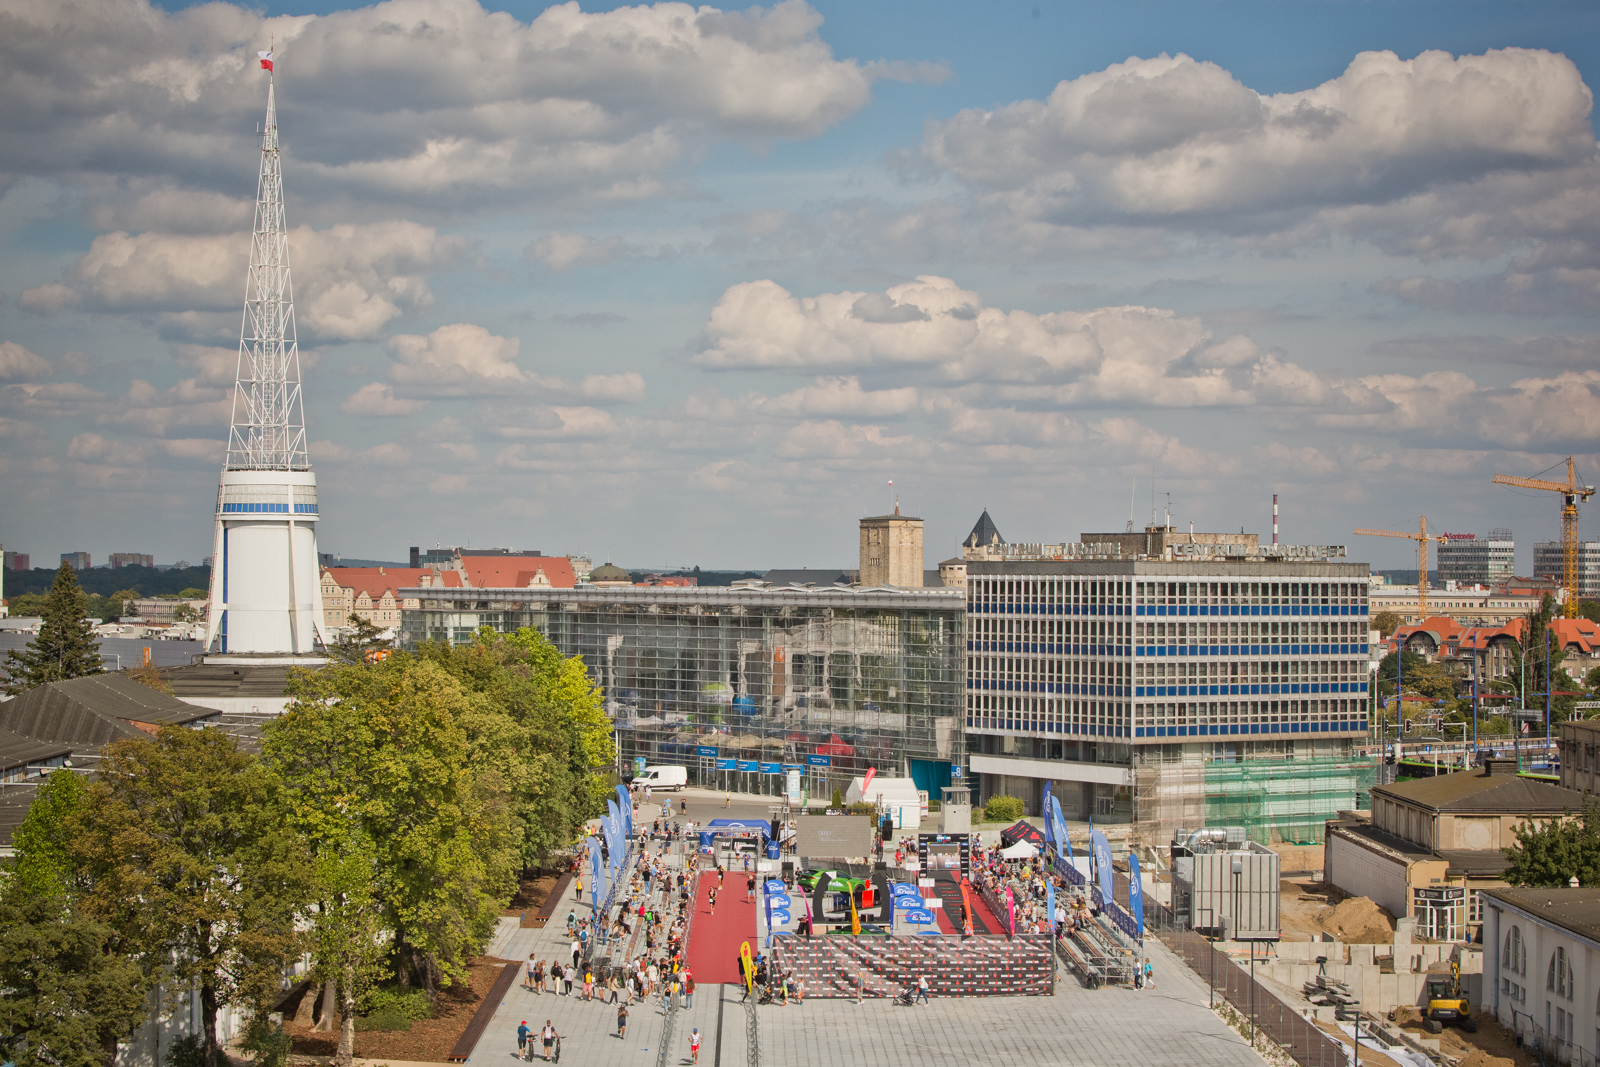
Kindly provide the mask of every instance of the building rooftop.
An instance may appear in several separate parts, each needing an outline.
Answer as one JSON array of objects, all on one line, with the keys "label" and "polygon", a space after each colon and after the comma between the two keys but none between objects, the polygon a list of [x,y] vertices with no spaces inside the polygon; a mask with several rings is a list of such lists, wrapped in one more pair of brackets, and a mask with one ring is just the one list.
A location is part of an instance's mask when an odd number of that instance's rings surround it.
[{"label": "building rooftop", "polygon": [[171,687],[178,698],[252,697],[275,698],[284,696],[290,666],[284,665],[262,665],[215,663],[201,663],[160,670],[161,678]]},{"label": "building rooftop", "polygon": [[386,591],[393,591],[420,586],[424,576],[433,574],[433,570],[426,568],[383,567],[325,567],[326,572],[340,588],[350,589],[357,596],[364,592],[374,599],[380,599]]},{"label": "building rooftop", "polygon": [[113,672],[41,685],[0,706],[0,726],[31,738],[69,743],[75,751],[97,747],[122,737],[149,735],[159,725],[184,725],[218,716],[217,710],[194,706]]},{"label": "building rooftop", "polygon": [[992,544],[1004,544],[1004,540],[986,509],[984,509],[968,536],[962,543],[967,546],[976,547]]},{"label": "building rooftop", "polygon": [[1570,811],[1582,811],[1586,801],[1586,796],[1578,791],[1512,774],[1489,772],[1490,768],[1484,767],[1430,778],[1373,787],[1373,797],[1384,796],[1439,812],[1503,814],[1552,815]]},{"label": "building rooftop", "polygon": [[61,742],[41,740],[23,735],[0,727],[0,775],[36,764],[49,759],[71,755],[71,746]]},{"label": "building rooftop", "polygon": [[783,586],[792,585],[817,587],[838,585],[847,586],[853,584],[855,572],[843,569],[823,568],[812,569],[801,568],[799,569],[774,569],[763,574],[763,580],[774,586]]},{"label": "building rooftop", "polygon": [[564,557],[502,556],[470,556],[463,554],[459,560],[467,575],[467,580],[473,588],[518,588],[545,586],[571,590],[578,582],[569,558]]},{"label": "building rooftop", "polygon": [[1507,887],[1482,890],[1485,896],[1501,901],[1540,920],[1565,929],[1594,941],[1600,942],[1600,888],[1589,887],[1569,888],[1515,888]]}]

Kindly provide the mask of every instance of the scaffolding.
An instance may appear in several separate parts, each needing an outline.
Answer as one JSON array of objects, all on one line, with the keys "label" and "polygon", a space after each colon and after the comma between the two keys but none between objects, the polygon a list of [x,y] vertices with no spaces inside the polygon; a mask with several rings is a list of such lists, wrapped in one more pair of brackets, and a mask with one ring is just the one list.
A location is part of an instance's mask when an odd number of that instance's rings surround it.
[{"label": "scaffolding", "polygon": [[1244,826],[1248,839],[1266,845],[1321,843],[1326,822],[1340,811],[1368,807],[1377,771],[1375,757],[1310,758],[1302,759],[1245,757],[1205,759],[1149,758],[1135,768],[1135,834],[1141,843],[1153,847],[1165,845],[1180,826]]}]

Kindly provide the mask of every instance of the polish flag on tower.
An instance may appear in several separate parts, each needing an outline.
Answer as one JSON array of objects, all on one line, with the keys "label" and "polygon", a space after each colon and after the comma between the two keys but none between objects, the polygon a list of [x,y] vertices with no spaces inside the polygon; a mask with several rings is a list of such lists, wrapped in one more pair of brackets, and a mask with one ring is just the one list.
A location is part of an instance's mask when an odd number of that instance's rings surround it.
[{"label": "polish flag on tower", "polygon": [[274,68],[273,63],[273,51],[258,51],[257,55],[260,61],[262,69],[272,72]]}]

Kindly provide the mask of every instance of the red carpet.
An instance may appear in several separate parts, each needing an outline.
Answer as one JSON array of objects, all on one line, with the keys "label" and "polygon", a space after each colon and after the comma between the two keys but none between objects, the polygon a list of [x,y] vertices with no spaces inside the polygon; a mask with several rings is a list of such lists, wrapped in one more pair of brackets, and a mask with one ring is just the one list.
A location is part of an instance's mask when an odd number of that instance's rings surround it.
[{"label": "red carpet", "polygon": [[738,958],[740,946],[744,941],[750,941],[752,954],[760,952],[756,939],[757,908],[755,903],[746,900],[746,874],[730,871],[720,892],[715,914],[710,913],[708,891],[717,885],[717,874],[713,871],[701,873],[696,891],[695,914],[688,950],[688,963],[697,984],[736,983],[740,981]]}]

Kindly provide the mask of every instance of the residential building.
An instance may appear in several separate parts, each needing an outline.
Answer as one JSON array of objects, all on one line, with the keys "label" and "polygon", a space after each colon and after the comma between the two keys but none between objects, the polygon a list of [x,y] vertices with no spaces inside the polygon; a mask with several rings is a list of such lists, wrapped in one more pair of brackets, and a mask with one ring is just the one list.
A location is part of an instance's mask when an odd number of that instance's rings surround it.
[{"label": "residential building", "polygon": [[352,615],[365,620],[382,629],[398,629],[403,606],[417,606],[414,600],[407,602],[398,591],[433,583],[436,577],[445,582],[442,573],[429,569],[376,567],[372,568],[324,568],[320,577],[325,629],[333,630],[348,627]]},{"label": "residential building", "polygon": [[3,565],[4,569],[22,571],[31,569],[31,559],[28,553],[6,550],[3,554]]},{"label": "residential building", "polygon": [[1537,826],[1582,810],[1585,798],[1575,790],[1519,775],[1515,759],[1488,759],[1481,767],[1435,777],[1372,787],[1371,817],[1351,811],[1329,824],[1324,844],[1324,880],[1352,896],[1366,896],[1395,916],[1417,918],[1416,934],[1440,940],[1478,939],[1483,920],[1481,891],[1505,885],[1506,849],[1516,843],[1515,830],[1526,822]]},{"label": "residential building", "polygon": [[1468,626],[1444,616],[1431,616],[1418,624],[1399,627],[1384,644],[1383,655],[1402,646],[1408,651],[1422,656],[1429,662],[1441,663],[1462,679],[1477,678],[1481,683],[1503,677],[1511,670],[1513,650],[1520,642],[1525,620],[1518,618],[1500,626]]},{"label": "residential building", "polygon": [[1462,586],[1482,585],[1486,587],[1513,577],[1515,572],[1515,541],[1510,529],[1492,529],[1484,539],[1472,534],[1445,533],[1436,550],[1438,578],[1447,587],[1452,581]]},{"label": "residential building", "polygon": [[[1600,541],[1587,541],[1579,543],[1579,594],[1582,599],[1600,599]],[[1538,577],[1551,579],[1558,583],[1563,580],[1564,568],[1564,552],[1561,542],[1541,542],[1534,545],[1534,572]]]},{"label": "residential building", "polygon": [[897,503],[893,514],[860,519],[859,582],[864,587],[891,586],[901,588],[920,588],[924,586],[923,519],[901,515]]},{"label": "residential building", "polygon": [[61,553],[60,559],[62,563],[70,565],[74,571],[82,571],[92,568],[90,553],[83,551]]},{"label": "residential building", "polygon": [[[1521,578],[1514,578],[1489,586],[1430,588],[1427,593],[1428,617],[1443,616],[1461,624],[1482,627],[1498,627],[1538,609],[1543,593],[1553,587],[1551,582]],[[1379,579],[1374,581],[1369,592],[1369,603],[1373,616],[1387,611],[1398,615],[1405,625],[1419,624],[1417,590],[1415,585],[1391,585]]]},{"label": "residential building", "polygon": [[1594,1064],[1600,1056],[1600,908],[1600,887],[1492,889],[1484,892],[1484,993],[1486,1005],[1523,1048],[1538,1048],[1541,1062],[1563,1064]]},{"label": "residential building", "polygon": [[[208,601],[204,599],[148,598],[140,598],[126,602],[132,615],[149,623],[166,624],[205,618],[208,607]],[[178,619],[179,613],[191,617],[188,619]],[[188,607],[187,613],[180,610]]]},{"label": "residential building", "polygon": [[565,655],[580,655],[604,698],[623,761],[685,765],[696,785],[771,793],[780,790],[786,768],[803,767],[811,796],[825,796],[875,766],[879,774],[912,776],[935,796],[963,757],[960,713],[963,598],[955,590],[792,586],[772,588],[602,586],[594,581],[576,588],[420,588],[404,592],[421,607],[403,610],[402,644],[431,640],[469,642],[481,625],[506,633],[525,626],[539,630]]},{"label": "residential building", "polygon": [[130,566],[137,566],[150,568],[154,566],[154,558],[152,554],[118,552],[110,554],[109,561],[109,566],[114,569],[118,569]]},{"label": "residential building", "polygon": [[980,797],[1016,795],[1037,812],[1045,781],[1072,816],[1131,821],[1153,843],[1165,844],[1180,825],[1245,825],[1255,839],[1316,839],[1333,812],[1355,805],[1373,778],[1374,762],[1353,752],[1369,728],[1367,565],[1338,562],[1339,546],[1261,546],[1255,535],[1182,533],[1169,526],[1132,534],[1086,534],[1070,545],[992,543],[967,548],[967,744]]}]

